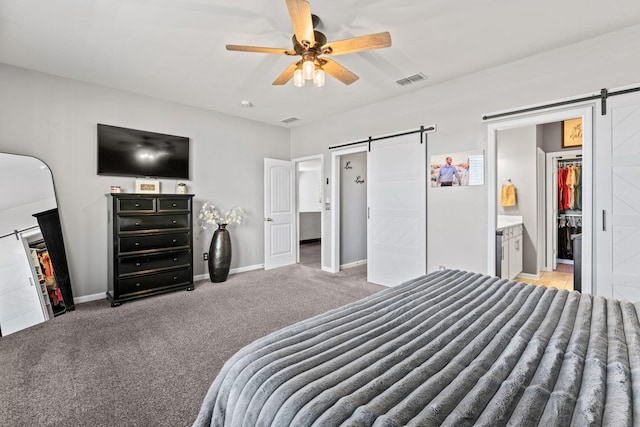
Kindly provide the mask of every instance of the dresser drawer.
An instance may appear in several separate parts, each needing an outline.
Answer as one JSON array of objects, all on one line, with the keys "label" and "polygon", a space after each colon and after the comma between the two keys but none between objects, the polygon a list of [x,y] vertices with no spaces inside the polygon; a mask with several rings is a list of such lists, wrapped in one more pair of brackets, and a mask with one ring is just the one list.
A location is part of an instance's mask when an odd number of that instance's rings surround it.
[{"label": "dresser drawer", "polygon": [[165,211],[186,210],[190,210],[191,198],[158,198],[158,211]]},{"label": "dresser drawer", "polygon": [[155,274],[144,275],[122,279],[118,279],[118,286],[119,296],[152,290],[157,290],[168,287],[192,283],[192,272],[190,268],[176,270]]},{"label": "dresser drawer", "polygon": [[118,259],[118,275],[123,275],[139,273],[145,271],[157,269],[167,269],[173,267],[190,265],[192,261],[192,256],[190,251],[181,251],[177,252],[170,252],[129,257],[122,257]]},{"label": "dresser drawer", "polygon": [[155,229],[189,228],[189,217],[188,213],[183,215],[165,215],[143,216],[118,216],[118,232],[131,232]]},{"label": "dresser drawer", "polygon": [[124,253],[162,249],[175,248],[184,246],[189,248],[191,245],[191,237],[190,233],[170,233],[166,234],[151,235],[139,236],[132,236],[118,237],[119,252]]},{"label": "dresser drawer", "polygon": [[156,208],[156,198],[117,198],[117,212],[155,212]]}]

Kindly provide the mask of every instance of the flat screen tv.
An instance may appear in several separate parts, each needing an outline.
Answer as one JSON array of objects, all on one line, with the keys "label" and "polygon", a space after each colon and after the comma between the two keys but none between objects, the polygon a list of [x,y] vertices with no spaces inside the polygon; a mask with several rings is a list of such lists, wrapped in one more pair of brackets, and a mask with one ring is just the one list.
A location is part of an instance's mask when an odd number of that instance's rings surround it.
[{"label": "flat screen tv", "polygon": [[97,175],[148,177],[160,178],[189,179],[189,138],[131,129],[101,124],[97,124],[97,133],[98,150],[97,159]]}]

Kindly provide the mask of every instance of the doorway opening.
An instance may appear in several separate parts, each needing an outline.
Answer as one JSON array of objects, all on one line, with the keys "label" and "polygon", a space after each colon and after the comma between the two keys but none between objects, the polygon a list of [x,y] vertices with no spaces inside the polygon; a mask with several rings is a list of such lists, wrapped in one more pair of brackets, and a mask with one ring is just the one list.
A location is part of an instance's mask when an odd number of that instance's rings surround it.
[{"label": "doorway opening", "polygon": [[[565,280],[567,288],[575,289],[575,278],[579,279],[579,290],[592,294],[592,208],[593,204],[592,167],[592,137],[593,109],[591,104],[583,107],[563,110],[550,110],[544,113],[500,121],[489,125],[488,132],[489,232],[488,269],[490,274],[504,275],[504,269],[500,270],[500,262],[508,251],[509,245],[500,242],[506,239],[502,232],[511,230],[505,227],[505,220],[517,220],[519,225],[510,236],[520,238],[522,263],[519,271],[509,272],[506,278],[558,287],[558,284],[541,282],[551,282],[555,275],[558,282]],[[574,164],[580,158],[580,216],[578,222],[577,211],[568,207],[561,209],[552,202],[558,199],[558,176],[558,161],[571,154]],[[563,121],[582,118],[582,145],[572,149],[553,148],[546,145],[544,135],[558,134],[556,144],[561,144]],[[579,237],[579,262],[573,264],[574,260],[566,260],[558,265],[560,226],[565,233],[565,251],[576,242],[575,238]],[[512,207],[501,207],[500,192],[507,179],[511,179],[522,202]],[[516,152],[514,144],[522,140],[517,134],[527,134],[532,141],[526,151],[530,157],[517,159],[512,156],[522,156],[523,150]],[[563,255],[571,254],[575,258],[573,247]],[[576,166],[567,162],[567,167]],[[509,135],[517,137],[510,140]]]},{"label": "doorway opening", "polygon": [[317,155],[294,160],[296,173],[296,189],[297,241],[297,263],[317,269],[322,269],[323,263],[323,249],[322,238],[324,229],[323,224],[323,181],[322,177],[323,165],[322,155]]},{"label": "doorway opening", "polygon": [[[349,204],[351,203],[342,196],[343,181],[354,171],[358,177],[358,171],[353,169],[343,169],[349,166],[353,168],[353,158],[364,159],[364,173],[367,170],[367,146],[363,145],[334,151],[332,154],[332,174],[333,178],[332,187],[332,201],[331,218],[332,228],[331,251],[331,264],[328,271],[336,273],[339,272],[344,259],[342,255],[343,250],[342,245],[344,235],[345,239],[347,234],[343,234],[342,230],[344,226],[341,222],[344,216],[349,214],[342,212],[349,207],[343,207],[343,202]],[[366,256],[367,238],[366,234],[367,226],[367,219],[365,215],[364,222],[364,236],[357,234],[359,242],[356,245],[360,247],[364,237],[365,256],[364,259],[356,260],[350,260],[347,264],[352,263],[361,264],[366,261]],[[366,187],[364,187],[364,203],[366,208],[367,200],[367,196]],[[368,181],[363,177],[363,173],[359,173],[361,180]],[[360,185],[354,180],[353,186]],[[354,191],[363,190],[355,187]],[[348,161],[352,162],[347,165]]]}]

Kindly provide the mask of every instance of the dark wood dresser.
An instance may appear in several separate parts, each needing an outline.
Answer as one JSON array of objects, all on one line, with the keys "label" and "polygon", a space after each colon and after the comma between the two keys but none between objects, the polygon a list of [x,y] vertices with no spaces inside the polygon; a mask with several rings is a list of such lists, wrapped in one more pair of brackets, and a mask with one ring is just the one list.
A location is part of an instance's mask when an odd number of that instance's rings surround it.
[{"label": "dark wood dresser", "polygon": [[180,289],[193,290],[193,258],[192,237],[193,233],[192,210],[192,195],[174,194],[136,194],[120,193],[107,195],[108,201],[109,238],[108,253],[108,286],[107,297],[114,308],[125,301]]}]

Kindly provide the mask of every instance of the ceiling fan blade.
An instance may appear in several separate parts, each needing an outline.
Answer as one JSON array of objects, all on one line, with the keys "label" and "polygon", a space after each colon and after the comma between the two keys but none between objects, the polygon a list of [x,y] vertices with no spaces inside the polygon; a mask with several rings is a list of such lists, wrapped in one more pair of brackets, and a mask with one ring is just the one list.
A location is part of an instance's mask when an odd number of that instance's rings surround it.
[{"label": "ceiling fan blade", "polygon": [[350,85],[360,78],[352,72],[332,59],[324,58],[319,58],[322,64],[322,68],[329,74],[346,85]]},{"label": "ceiling fan blade", "polygon": [[273,85],[283,85],[287,83],[293,77],[294,73],[298,66],[299,62],[295,62],[288,67],[272,84]]},{"label": "ceiling fan blade", "polygon": [[372,34],[328,43],[321,47],[321,53],[324,54],[339,55],[380,48],[385,48],[391,46],[391,38],[389,32],[382,32],[380,33]]},{"label": "ceiling fan blade", "polygon": [[286,0],[286,4],[289,12],[295,35],[298,41],[303,47],[308,49],[316,45],[309,1],[303,0]]},{"label": "ceiling fan blade", "polygon": [[294,51],[289,49],[276,48],[264,47],[251,46],[237,45],[226,45],[226,49],[231,51],[254,52],[261,53],[278,54],[282,54],[294,56],[298,54]]}]

